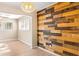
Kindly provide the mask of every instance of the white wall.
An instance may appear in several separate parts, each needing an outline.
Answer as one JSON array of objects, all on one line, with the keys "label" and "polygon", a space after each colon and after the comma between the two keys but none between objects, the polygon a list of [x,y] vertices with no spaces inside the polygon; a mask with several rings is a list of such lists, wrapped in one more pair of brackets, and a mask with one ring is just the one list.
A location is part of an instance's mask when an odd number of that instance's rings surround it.
[{"label": "white wall", "polygon": [[[25,44],[28,44],[30,47],[32,47],[32,48],[34,47],[37,46],[37,18],[36,17],[38,17],[36,16],[36,12],[29,15],[28,16],[31,16],[32,17],[32,20],[29,20],[30,22],[29,22],[30,25],[29,25],[29,31],[21,31],[20,29],[18,33],[18,40],[19,40],[25,43]],[[23,19],[26,19],[25,15],[25,16],[20,18],[18,21],[24,20]],[[27,15],[26,16],[27,16]]]},{"label": "white wall", "polygon": [[[25,44],[29,44],[27,45],[32,46],[32,20],[30,20],[29,23],[29,30],[28,31],[26,30],[27,31],[19,30],[18,28],[18,40],[19,40],[25,43]],[[25,16],[23,17],[22,17],[17,21],[20,22],[23,20],[27,20]],[[18,27],[19,27],[19,26],[18,25]]]},{"label": "white wall", "polygon": [[2,30],[0,28],[0,42],[4,41],[15,40],[17,39],[17,24],[16,20],[8,19],[4,19],[0,20],[1,24],[2,22],[2,27],[4,27],[5,24],[3,23],[8,22],[12,22],[13,24],[13,29],[10,31],[8,31],[3,28]]}]

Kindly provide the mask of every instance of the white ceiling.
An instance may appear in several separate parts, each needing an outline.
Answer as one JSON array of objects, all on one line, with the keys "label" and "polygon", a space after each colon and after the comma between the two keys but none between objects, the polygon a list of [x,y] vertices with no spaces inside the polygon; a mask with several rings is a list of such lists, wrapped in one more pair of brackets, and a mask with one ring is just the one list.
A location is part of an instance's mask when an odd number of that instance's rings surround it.
[{"label": "white ceiling", "polygon": [[[26,14],[22,11],[21,6],[21,2],[0,2],[0,12],[4,12],[13,13],[22,14]],[[37,10],[38,11],[42,9],[51,4],[56,3],[54,2],[33,2],[33,3]]]},{"label": "white ceiling", "polygon": [[13,14],[2,12],[0,12],[0,19],[3,18],[15,19],[17,19],[25,15],[19,15]]},{"label": "white ceiling", "polygon": [[[35,6],[37,9],[38,10],[40,10],[49,5],[54,3],[56,2],[32,2]],[[21,2],[0,2],[0,5],[5,4],[3,5],[8,5],[12,7],[19,8],[21,7]]]},{"label": "white ceiling", "polygon": [[[21,6],[21,2],[0,2],[0,16],[2,17],[6,17],[14,19],[16,19],[20,17],[25,15],[26,14],[23,10],[22,12]],[[45,7],[51,5],[49,4],[54,4],[56,2],[33,2],[34,5],[37,11],[38,11],[45,8]]]}]

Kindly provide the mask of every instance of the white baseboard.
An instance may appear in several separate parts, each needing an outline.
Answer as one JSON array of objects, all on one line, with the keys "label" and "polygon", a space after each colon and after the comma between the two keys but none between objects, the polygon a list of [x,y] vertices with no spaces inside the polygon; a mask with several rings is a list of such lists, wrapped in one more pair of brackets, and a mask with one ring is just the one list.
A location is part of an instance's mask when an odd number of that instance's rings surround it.
[{"label": "white baseboard", "polygon": [[53,55],[58,56],[62,56],[53,52],[49,51],[48,50],[41,47],[37,47],[40,49]]},{"label": "white baseboard", "polygon": [[4,42],[9,41],[18,40],[16,39],[0,39],[0,42]]},{"label": "white baseboard", "polygon": [[31,49],[32,47],[32,45],[28,43],[24,42],[26,41],[20,40],[18,40],[25,44],[29,46]]},{"label": "white baseboard", "polygon": [[34,46],[31,48],[38,48],[38,46]]}]

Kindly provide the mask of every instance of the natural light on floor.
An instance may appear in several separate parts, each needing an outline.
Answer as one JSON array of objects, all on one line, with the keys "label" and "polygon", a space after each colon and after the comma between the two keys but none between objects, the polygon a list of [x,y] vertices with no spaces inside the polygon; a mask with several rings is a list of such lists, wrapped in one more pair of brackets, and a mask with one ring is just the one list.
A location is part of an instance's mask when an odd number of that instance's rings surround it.
[{"label": "natural light on floor", "polygon": [[5,55],[5,53],[9,53],[10,51],[10,50],[7,44],[5,43],[0,43],[0,55],[4,55],[3,54]]}]

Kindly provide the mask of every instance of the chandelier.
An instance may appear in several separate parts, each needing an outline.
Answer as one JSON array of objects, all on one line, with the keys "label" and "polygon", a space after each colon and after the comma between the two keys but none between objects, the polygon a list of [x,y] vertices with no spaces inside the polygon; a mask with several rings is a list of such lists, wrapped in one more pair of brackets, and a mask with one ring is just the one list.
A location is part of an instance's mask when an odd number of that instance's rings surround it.
[{"label": "chandelier", "polygon": [[22,10],[27,13],[33,13],[31,12],[35,11],[35,5],[34,7],[33,3],[29,2],[22,2],[21,5]]}]

